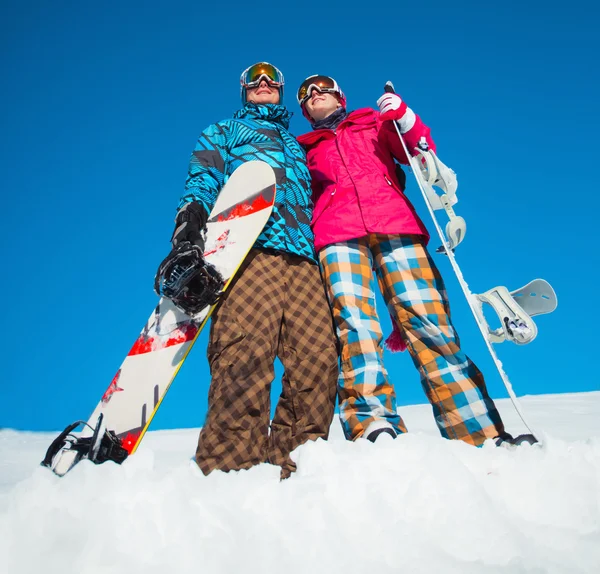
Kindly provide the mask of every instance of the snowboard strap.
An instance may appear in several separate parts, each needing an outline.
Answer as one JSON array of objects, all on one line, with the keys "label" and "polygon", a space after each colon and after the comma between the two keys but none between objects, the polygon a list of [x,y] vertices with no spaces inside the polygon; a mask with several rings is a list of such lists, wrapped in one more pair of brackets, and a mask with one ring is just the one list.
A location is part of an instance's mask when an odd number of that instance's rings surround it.
[{"label": "snowboard strap", "polygon": [[[456,215],[452,206],[458,202],[456,194],[457,186],[457,179],[454,171],[441,162],[433,150],[424,150],[419,146],[419,153],[413,161],[420,169],[424,186],[424,191],[427,195],[433,209],[444,209],[449,219],[445,229],[446,238],[449,247],[453,252],[456,247],[465,237],[467,226],[463,217]],[[437,249],[437,253],[445,253],[446,249],[443,245]],[[439,195],[433,188],[435,186],[443,192]]]},{"label": "snowboard strap", "polygon": [[65,446],[70,442],[66,439],[73,430],[82,424],[87,424],[83,421],[78,421],[66,427],[51,444],[48,449],[45,457],[41,463],[42,466],[51,467],[51,465],[55,455]]},{"label": "snowboard strap", "polygon": [[120,465],[126,459],[129,453],[122,445],[121,441],[112,431],[104,430],[102,423],[104,417],[101,413],[92,436],[84,437],[76,437],[71,434],[73,430],[82,424],[91,428],[85,421],[78,421],[66,427],[52,443],[48,449],[46,455],[41,463],[42,466],[51,468],[55,456],[64,449],[76,451],[77,455],[76,462],[85,458],[96,464],[100,464],[107,461],[112,461]]}]

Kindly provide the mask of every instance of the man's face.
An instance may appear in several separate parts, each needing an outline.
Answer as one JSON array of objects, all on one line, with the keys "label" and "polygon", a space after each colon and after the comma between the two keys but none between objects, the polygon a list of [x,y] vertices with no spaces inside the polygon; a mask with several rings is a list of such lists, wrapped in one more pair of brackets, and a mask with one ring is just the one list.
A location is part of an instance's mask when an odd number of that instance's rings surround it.
[{"label": "man's face", "polygon": [[313,120],[318,121],[327,117],[339,107],[341,106],[336,96],[332,93],[322,93],[315,89],[313,89],[309,99],[305,102],[306,109]]},{"label": "man's face", "polygon": [[246,91],[246,101],[258,104],[279,104],[279,89],[276,87],[270,86],[266,80],[262,80],[257,88],[248,88]]}]

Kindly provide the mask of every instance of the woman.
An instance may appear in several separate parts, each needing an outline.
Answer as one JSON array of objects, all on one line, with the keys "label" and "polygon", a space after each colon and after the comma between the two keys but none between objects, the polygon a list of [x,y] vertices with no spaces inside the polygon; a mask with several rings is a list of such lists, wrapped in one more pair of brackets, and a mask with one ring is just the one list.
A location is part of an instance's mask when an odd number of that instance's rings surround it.
[{"label": "woman", "polygon": [[409,163],[393,124],[396,120],[409,150],[436,149],[429,130],[397,94],[386,94],[378,100],[379,112],[368,107],[347,113],[345,95],[332,77],[317,75],[306,79],[299,88],[298,98],[303,114],[312,124],[313,131],[298,138],[306,150],[312,181],[314,208],[312,223],[319,260],[326,283],[341,347],[341,368],[338,384],[341,421],[346,437],[352,441],[362,436],[374,442],[378,436],[405,433],[406,428],[396,409],[396,397],[383,363],[382,332],[375,306],[375,271],[381,292],[394,321],[395,327],[421,376],[422,385],[433,408],[435,419],[442,436],[479,446],[487,439],[495,439],[498,444],[520,442],[506,432],[493,400],[489,397],[482,374],[461,349],[458,337],[451,323],[449,304],[442,278],[427,250],[428,232],[403,192],[395,161]]}]

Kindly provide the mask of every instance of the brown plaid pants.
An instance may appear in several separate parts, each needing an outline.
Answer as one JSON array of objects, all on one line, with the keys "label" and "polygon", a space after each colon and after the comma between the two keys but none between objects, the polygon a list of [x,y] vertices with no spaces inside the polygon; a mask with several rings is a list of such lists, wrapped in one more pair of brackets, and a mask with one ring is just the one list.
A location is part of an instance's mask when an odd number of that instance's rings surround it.
[{"label": "brown plaid pants", "polygon": [[[225,471],[245,469],[262,462],[269,462],[282,467],[282,478],[289,476],[296,468],[288,453],[308,440],[327,439],[334,412],[338,366],[338,358],[332,320],[318,266],[301,257],[283,253],[252,249],[213,315],[208,351],[212,378],[209,393],[209,407],[205,424],[200,434],[195,460],[205,475],[216,469]],[[282,390],[269,432],[270,408],[270,389],[274,376],[274,360],[277,355],[283,364]]]}]

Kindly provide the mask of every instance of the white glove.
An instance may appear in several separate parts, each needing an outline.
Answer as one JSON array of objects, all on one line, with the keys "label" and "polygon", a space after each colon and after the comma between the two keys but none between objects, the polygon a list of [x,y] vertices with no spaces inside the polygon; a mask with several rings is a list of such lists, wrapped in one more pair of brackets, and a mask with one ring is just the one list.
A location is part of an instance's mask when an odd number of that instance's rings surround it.
[{"label": "white glove", "polygon": [[381,115],[381,119],[385,121],[397,121],[402,134],[408,132],[414,125],[416,121],[416,115],[398,95],[393,93],[386,93],[377,100]]},{"label": "white glove", "polygon": [[[391,93],[386,93],[377,100],[377,104],[382,115],[388,113],[386,112],[391,112],[400,108],[402,104],[402,100],[397,94]],[[389,119],[400,119],[395,117]]]}]

